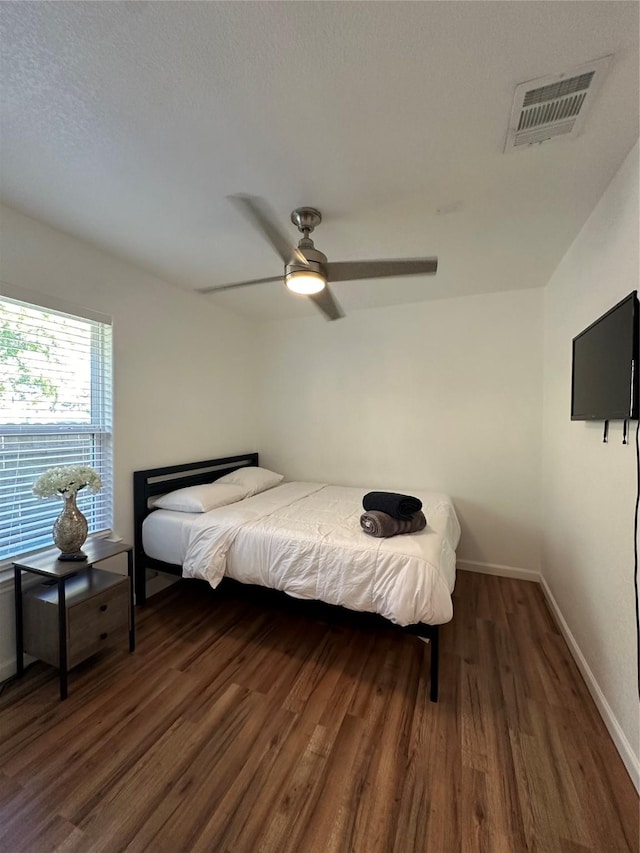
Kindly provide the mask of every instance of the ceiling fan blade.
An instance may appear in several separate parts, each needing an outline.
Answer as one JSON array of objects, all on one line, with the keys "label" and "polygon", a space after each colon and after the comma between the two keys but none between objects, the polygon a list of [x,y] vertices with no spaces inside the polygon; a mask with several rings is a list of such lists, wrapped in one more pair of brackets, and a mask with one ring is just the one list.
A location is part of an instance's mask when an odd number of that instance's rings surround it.
[{"label": "ceiling fan blade", "polygon": [[308,263],[302,252],[293,244],[281,229],[274,215],[264,200],[258,197],[247,195],[239,194],[228,196],[229,200],[233,202],[237,208],[260,232],[278,254],[285,265],[294,261],[308,268]]},{"label": "ceiling fan blade", "polygon": [[204,294],[229,290],[258,284],[283,281],[283,275],[272,277],[253,280],[249,280],[241,282],[218,285],[214,285],[209,287],[198,289],[197,292]]},{"label": "ceiling fan blade", "polygon": [[437,257],[429,258],[405,259],[372,260],[339,262],[330,262],[326,264],[327,281],[341,281],[424,274],[435,274],[438,264]]},{"label": "ceiling fan blade", "polygon": [[308,296],[324,314],[328,320],[336,320],[345,316],[340,306],[327,285],[319,292]]}]

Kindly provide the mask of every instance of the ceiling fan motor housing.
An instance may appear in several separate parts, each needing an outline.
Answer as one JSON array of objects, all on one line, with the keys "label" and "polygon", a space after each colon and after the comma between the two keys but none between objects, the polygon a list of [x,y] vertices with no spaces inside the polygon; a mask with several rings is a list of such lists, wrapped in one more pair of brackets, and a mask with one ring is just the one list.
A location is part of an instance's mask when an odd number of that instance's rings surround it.
[{"label": "ceiling fan motor housing", "polygon": [[[304,239],[299,242],[299,247],[308,262],[308,266],[305,267],[298,263],[294,262],[290,263],[285,266],[285,276],[293,272],[298,271],[311,270],[322,275],[326,280],[326,270],[325,265],[327,261],[326,255],[314,248],[311,240],[305,241]],[[310,247],[304,244],[306,242],[311,243]]]}]

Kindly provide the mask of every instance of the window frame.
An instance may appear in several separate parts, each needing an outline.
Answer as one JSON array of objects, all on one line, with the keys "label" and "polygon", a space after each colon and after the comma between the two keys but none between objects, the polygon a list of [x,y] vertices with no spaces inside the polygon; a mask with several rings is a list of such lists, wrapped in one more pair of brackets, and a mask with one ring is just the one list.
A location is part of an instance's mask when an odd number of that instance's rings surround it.
[{"label": "window frame", "polygon": [[[91,323],[89,348],[90,394],[90,423],[74,423],[0,424],[0,436],[20,436],[40,438],[45,445],[48,436],[63,436],[67,434],[93,436],[94,454],[102,461],[99,467],[103,482],[100,498],[91,496],[90,500],[99,501],[99,506],[92,505],[91,515],[100,523],[91,528],[89,536],[106,536],[113,530],[113,488],[114,470],[113,447],[113,333],[111,317],[74,304],[20,288],[13,288],[0,281],[0,301],[19,304],[34,311],[64,315],[74,320]],[[52,548],[53,542],[32,547],[33,540],[28,540],[22,548],[0,556],[0,582],[6,580],[14,559]],[[25,493],[24,488],[15,490],[13,497],[0,504],[0,509],[12,509]],[[62,502],[51,498],[47,503],[55,503],[56,515],[62,508]],[[20,469],[19,462],[14,469],[17,473]]]}]

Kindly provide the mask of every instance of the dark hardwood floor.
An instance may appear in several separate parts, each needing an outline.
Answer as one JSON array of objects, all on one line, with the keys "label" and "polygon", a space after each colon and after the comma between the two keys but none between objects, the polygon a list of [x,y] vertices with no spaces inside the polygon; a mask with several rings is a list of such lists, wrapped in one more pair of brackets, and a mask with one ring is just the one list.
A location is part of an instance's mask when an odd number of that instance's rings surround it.
[{"label": "dark hardwood floor", "polygon": [[0,850],[10,853],[151,851],[178,853],[485,853],[613,853],[638,850],[638,797],[536,584],[459,572],[453,621],[441,630],[440,702],[428,701],[429,649],[418,639],[338,611],[327,612],[234,586],[215,592],[199,582],[183,581],[138,608],[138,648],[133,655],[118,649],[72,671],[69,700],[59,703],[56,671],[36,663],[17,684],[8,684],[0,697]]}]

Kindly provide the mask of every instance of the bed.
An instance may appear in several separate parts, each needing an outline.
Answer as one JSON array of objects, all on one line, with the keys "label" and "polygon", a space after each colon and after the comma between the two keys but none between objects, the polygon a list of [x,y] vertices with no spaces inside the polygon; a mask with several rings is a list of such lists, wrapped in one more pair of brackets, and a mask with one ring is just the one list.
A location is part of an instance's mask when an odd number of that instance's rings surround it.
[{"label": "bed", "polygon": [[[146,568],[207,581],[214,589],[225,576],[247,584],[279,590],[288,596],[373,614],[431,643],[431,700],[438,701],[439,626],[449,621],[453,614],[451,598],[455,581],[455,551],[461,530],[450,497],[439,493],[417,492],[429,525],[420,533],[380,539],[369,536],[361,529],[362,497],[368,489],[303,482],[274,482],[254,493],[243,490],[236,495],[232,483],[253,481],[265,470],[259,467],[257,453],[134,472],[134,542],[136,603],[146,602]],[[225,493],[230,492],[221,505],[190,501],[193,494]]]}]

